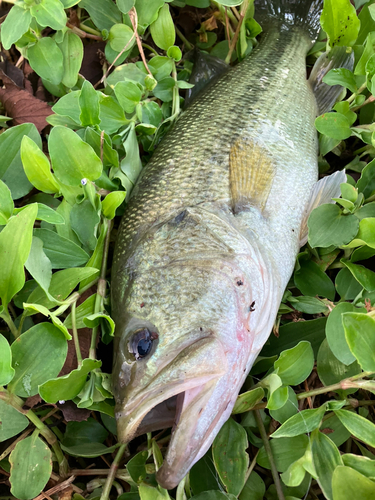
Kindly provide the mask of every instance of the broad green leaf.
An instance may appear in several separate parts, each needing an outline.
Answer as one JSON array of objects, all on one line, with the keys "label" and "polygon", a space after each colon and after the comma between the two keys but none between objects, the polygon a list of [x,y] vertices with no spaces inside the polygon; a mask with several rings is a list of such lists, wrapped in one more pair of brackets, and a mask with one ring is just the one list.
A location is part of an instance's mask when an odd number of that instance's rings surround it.
[{"label": "broad green leaf", "polygon": [[351,5],[350,0],[325,0],[323,11],[321,17],[321,24],[323,29],[327,34],[330,46],[350,46],[354,45],[358,35],[360,27],[360,22],[357,16],[355,8]]},{"label": "broad green leaf", "polygon": [[355,264],[345,259],[341,259],[341,262],[348,268],[355,278],[361,285],[363,287],[370,292],[375,291],[375,273],[369,269],[368,269],[363,266]]},{"label": "broad green leaf", "polygon": [[349,347],[346,341],[344,327],[342,321],[342,314],[348,312],[353,312],[364,313],[367,311],[363,308],[359,309],[349,303],[343,302],[338,304],[331,312],[326,323],[326,335],[327,341],[331,350],[337,359],[346,365],[352,364],[356,359]]},{"label": "broad green leaf", "polygon": [[162,121],[163,117],[161,108],[158,105],[158,104],[152,101],[150,101],[145,103],[142,106],[142,122],[146,124],[151,124],[157,127],[159,126]]},{"label": "broad green leaf", "polygon": [[99,112],[99,96],[98,92],[94,89],[93,85],[87,80],[85,80],[82,86],[81,91],[79,98],[79,105],[81,110],[80,117],[80,121],[83,127],[97,125],[100,123]]},{"label": "broad green leaf", "polygon": [[288,399],[284,405],[284,406],[276,410],[270,410],[271,417],[281,423],[285,422],[299,411],[298,406],[298,401],[295,393],[291,387],[288,387]]},{"label": "broad green leaf", "polygon": [[102,210],[105,217],[110,220],[115,217],[116,209],[122,204],[125,199],[126,195],[126,191],[113,191],[107,195],[104,199],[102,203]]},{"label": "broad green leaf", "polygon": [[222,482],[225,486],[227,491],[237,496],[241,491],[245,482],[246,473],[249,462],[249,458],[246,452],[248,445],[247,435],[245,429],[231,418],[229,418],[220,430],[213,443],[212,447],[213,459],[218,473]]},{"label": "broad green leaf", "polygon": [[[285,472],[289,466],[304,455],[309,442],[308,437],[304,434],[299,436],[290,438],[271,439],[270,444],[276,467],[279,472]],[[263,446],[259,452],[257,459],[257,463],[262,467],[269,469],[271,468],[266,451]]]},{"label": "broad green leaf", "polygon": [[344,466],[338,466],[333,474],[332,483],[333,500],[344,500],[357,498],[363,500],[372,500],[375,496],[375,483],[352,468]]},{"label": "broad green leaf", "polygon": [[[335,281],[335,285],[336,289],[340,296],[344,300],[354,300],[363,288],[362,287],[347,268],[342,268],[339,272],[336,277]],[[375,249],[374,252],[375,255]]]},{"label": "broad green leaf", "polygon": [[48,323],[39,323],[31,328],[20,336],[11,346],[12,352],[12,363],[15,373],[13,380],[8,385],[8,391],[22,397],[27,397],[32,396],[38,393],[38,386],[51,378],[56,377],[64,364],[67,353],[67,342],[62,332],[52,324]]},{"label": "broad green leaf", "polygon": [[303,341],[291,349],[283,351],[280,355],[279,359],[274,363],[275,370],[278,369],[277,373],[284,385],[297,385],[304,381],[310,374],[314,365],[314,355],[310,342]]},{"label": "broad green leaf", "polygon": [[29,193],[33,187],[27,178],[23,168],[20,153],[20,149],[22,138],[26,135],[32,139],[41,149],[42,143],[40,135],[34,124],[26,123],[11,128],[7,130],[0,135],[0,156],[1,160],[0,167],[0,177],[11,191],[13,199],[17,199],[22,197]]},{"label": "broad green leaf", "polygon": [[75,446],[68,446],[61,444],[62,450],[69,454],[73,456],[80,457],[94,458],[99,457],[103,455],[110,454],[117,450],[120,444],[118,443],[110,447],[108,447],[101,443],[93,442],[89,442]]},{"label": "broad green leaf", "polygon": [[30,10],[32,15],[36,18],[38,24],[44,27],[50,27],[55,30],[62,30],[65,26],[67,21],[67,17],[64,10],[64,5],[58,0],[40,0],[36,4],[32,5]]},{"label": "broad green leaf", "polygon": [[166,2],[159,12],[158,18],[151,24],[150,29],[153,40],[158,47],[164,50],[168,50],[169,47],[174,45],[176,36],[175,29],[171,14],[170,13],[169,6]]},{"label": "broad green leaf", "polygon": [[6,441],[8,439],[15,436],[21,432],[28,426],[29,422],[26,416],[19,412],[12,406],[1,399],[0,400],[0,442]]},{"label": "broad green leaf", "polygon": [[319,427],[322,419],[325,413],[325,406],[318,407],[320,408],[303,410],[293,416],[279,427],[272,435],[272,438],[291,437],[297,436],[302,434],[311,432]]},{"label": "broad green leaf", "polygon": [[[12,360],[11,349],[8,342],[3,335],[0,334],[0,386],[4,386],[8,384],[12,379],[15,373],[12,367]],[[0,422],[2,422],[1,417]]]},{"label": "broad green leaf", "polygon": [[124,24],[116,24],[112,26],[112,27],[109,33],[109,43],[112,49],[117,52],[121,52],[127,46],[127,51],[131,49],[135,43],[135,39],[134,32],[130,27]]},{"label": "broad green leaf", "polygon": [[14,204],[12,198],[10,190],[4,182],[0,180],[0,225],[7,225],[8,219],[12,216],[14,208]]},{"label": "broad green leaf", "polygon": [[78,237],[80,241],[89,251],[93,251],[95,249],[97,242],[96,231],[97,233],[97,227],[100,221],[100,217],[97,212],[93,207],[89,200],[85,199],[82,203],[73,205],[70,215],[70,219],[71,227]]},{"label": "broad green leaf", "polygon": [[1,26],[1,41],[3,46],[5,50],[9,50],[13,43],[17,42],[28,30],[32,18],[31,14],[29,10],[15,4],[11,9],[3,22]]},{"label": "broad green leaf", "polygon": [[164,4],[164,0],[136,0],[136,7],[138,18],[138,23],[141,30],[144,30],[157,19],[159,10]]},{"label": "broad green leaf", "polygon": [[84,386],[89,372],[100,367],[101,365],[101,361],[89,359],[84,359],[81,366],[64,376],[50,380],[39,386],[39,394],[46,402],[54,404],[62,400],[72,400],[77,396]]},{"label": "broad green leaf", "polygon": [[149,63],[149,68],[157,81],[159,81],[171,75],[173,68],[173,62],[170,58],[163,56],[156,56],[151,59]]},{"label": "broad green leaf", "polygon": [[34,44],[27,48],[27,56],[31,67],[39,76],[57,86],[61,81],[64,74],[63,59],[63,55],[60,49],[54,40],[49,37],[42,37]]},{"label": "broad green leaf", "polygon": [[[362,171],[361,176],[357,183],[357,187],[359,191],[363,193],[363,194],[366,199],[374,194],[375,188],[375,160],[373,160],[367,164]],[[375,44],[375,37],[374,42]]]},{"label": "broad green leaf", "polygon": [[308,220],[309,236],[309,242],[312,247],[322,247],[326,248],[332,245],[339,247],[350,242],[357,234],[359,227],[359,223],[358,218],[351,214],[344,215],[341,209],[338,205],[328,204],[324,204],[313,210]]},{"label": "broad green leaf", "polygon": [[135,4],[135,1],[137,0],[116,0],[116,3],[118,8],[123,14],[127,14]]},{"label": "broad green leaf", "polygon": [[69,93],[61,97],[57,102],[52,108],[52,111],[58,115],[66,116],[72,119],[75,124],[75,128],[78,128],[80,123],[80,112],[81,112],[79,104],[80,90],[76,90]]},{"label": "broad green leaf", "polygon": [[86,326],[90,328],[93,328],[101,325],[105,322],[107,323],[108,333],[110,336],[114,336],[115,324],[113,320],[108,314],[101,312],[98,313],[95,313],[87,316],[83,318],[83,321]]},{"label": "broad green leaf", "polygon": [[254,471],[252,471],[249,478],[246,483],[242,491],[239,496],[239,500],[263,500],[266,489],[263,479]]},{"label": "broad green leaf", "polygon": [[115,94],[120,104],[126,113],[134,113],[135,107],[140,101],[142,97],[142,92],[138,85],[133,82],[129,81],[121,81],[116,84],[114,88]]},{"label": "broad green leaf", "polygon": [[90,256],[81,248],[70,240],[60,236],[53,231],[46,229],[34,229],[34,235],[43,241],[44,252],[51,262],[52,268],[55,269],[63,269],[71,267],[77,267],[86,264]]},{"label": "broad green leaf", "polygon": [[100,94],[100,117],[101,121],[100,125],[100,129],[105,131],[106,133],[110,135],[118,131],[122,127],[128,124],[130,122],[126,118],[124,112],[122,108],[112,96],[105,96],[104,94]]},{"label": "broad green leaf", "polygon": [[371,460],[370,458],[362,456],[351,454],[344,454],[342,457],[344,465],[352,468],[364,475],[364,476],[372,478],[375,477],[375,460]]},{"label": "broad green leaf", "polygon": [[71,205],[64,199],[57,208],[56,211],[59,214],[64,218],[65,224],[56,226],[56,230],[59,235],[79,245],[80,243],[78,238],[74,232],[71,227],[70,218],[70,214],[72,209],[72,205]]},{"label": "broad green leaf", "polygon": [[352,353],[358,361],[364,371],[375,371],[375,320],[366,314],[351,312],[345,312],[342,318],[347,343]]},{"label": "broad green leaf", "polygon": [[341,140],[345,140],[351,136],[351,132],[350,125],[348,118],[344,115],[340,113],[334,112],[330,112],[322,115],[315,119],[315,124],[316,128],[320,133],[325,135],[333,139]]},{"label": "broad green leaf", "polygon": [[173,90],[176,85],[176,82],[173,77],[167,77],[160,80],[152,91],[153,91],[154,96],[164,102],[171,102],[173,98]]},{"label": "broad green leaf", "polygon": [[63,41],[57,44],[63,55],[63,65],[64,71],[62,80],[62,84],[71,89],[77,82],[78,76],[81,66],[83,58],[83,46],[81,38],[71,30],[67,30],[64,35]]},{"label": "broad green leaf", "polygon": [[134,127],[131,127],[129,131],[128,136],[124,143],[124,147],[126,152],[126,156],[121,162],[121,171],[125,174],[132,184],[135,184],[138,177],[141,171],[142,167],[136,135]]},{"label": "broad green leaf", "polygon": [[269,394],[268,398],[267,407],[270,411],[273,410],[277,410],[283,407],[286,403],[288,399],[288,387],[282,386],[283,387],[279,387],[271,393]]},{"label": "broad green leaf", "polygon": [[194,464],[190,471],[189,475],[190,485],[194,495],[198,495],[199,493],[220,488],[220,482],[212,459],[212,455],[211,450],[203,456],[199,461]]},{"label": "broad green leaf", "polygon": [[52,274],[52,269],[51,262],[45,254],[43,250],[43,241],[38,238],[34,236],[32,242],[31,249],[27,260],[25,266],[28,271],[35,280],[44,291],[51,301],[53,298],[49,295],[48,290],[51,282]]},{"label": "broad green leaf", "polygon": [[60,187],[51,171],[49,160],[34,141],[29,137],[25,135],[22,140],[21,145],[21,158],[24,170],[29,181],[39,190],[46,193],[59,193]]},{"label": "broad green leaf", "polygon": [[353,73],[349,69],[343,68],[334,68],[327,73],[323,78],[323,82],[329,85],[340,85],[348,89],[354,93],[358,90],[355,79]]},{"label": "broad green leaf", "polygon": [[[361,368],[356,361],[348,365],[344,364],[336,358],[330,348],[327,340],[325,339],[322,343],[318,353],[317,364],[317,369],[319,377],[325,386],[335,384],[346,378],[356,375],[361,372]],[[348,393],[355,392],[357,389],[348,391]]]},{"label": "broad green leaf", "polygon": [[[104,139],[102,143],[101,138],[101,134],[89,127],[86,128],[84,140],[93,148],[98,157],[103,156],[103,167],[118,167],[119,163],[118,152],[112,148],[112,142],[107,134],[104,134]],[[104,189],[110,190],[110,191],[118,189],[118,185],[108,177],[103,169],[101,176],[95,181],[96,185]]]},{"label": "broad green leaf", "polygon": [[[160,490],[155,487],[152,486],[145,483],[140,483],[138,491],[139,491],[140,499],[143,500],[166,500],[166,496],[160,492]],[[226,499],[226,497],[224,494],[223,498]],[[167,498],[170,499],[169,495]]]},{"label": "broad green leaf", "polygon": [[25,313],[29,313],[33,314],[36,312],[43,314],[45,316],[50,318],[54,326],[59,329],[67,340],[71,340],[72,337],[67,329],[59,318],[44,306],[38,304],[26,303],[26,301],[23,305]]},{"label": "broad green leaf", "polygon": [[79,6],[84,9],[87,10],[91,18],[95,25],[101,30],[107,30],[109,31],[114,24],[122,22],[122,15],[118,8],[116,7],[115,3],[110,0],[96,0],[93,3],[92,0],[81,0],[80,4]]},{"label": "broad green leaf", "polygon": [[243,2],[243,0],[217,0],[217,4],[218,3],[225,6],[229,7],[241,5]]},{"label": "broad green leaf", "polygon": [[328,312],[328,308],[324,302],[314,297],[299,296],[289,300],[290,304],[294,307],[292,308],[310,315]]},{"label": "broad green leaf", "polygon": [[369,218],[362,218],[359,223],[359,230],[354,240],[351,241],[347,246],[350,248],[365,245],[375,249],[375,217]]},{"label": "broad green leaf", "polygon": [[39,438],[37,433],[33,433],[33,435],[24,439],[17,443],[9,458],[11,466],[11,472],[10,479],[12,495],[20,500],[27,500],[32,499],[38,495],[44,488],[50,478],[52,471],[52,456],[51,451],[47,445]]},{"label": "broad green leaf", "polygon": [[353,435],[373,448],[375,445],[375,425],[369,420],[357,414],[357,413],[346,410],[336,410],[335,414],[349,431]]},{"label": "broad green leaf", "polygon": [[333,500],[332,491],[332,476],[337,466],[343,465],[340,453],[335,444],[324,434],[318,430],[312,432],[312,445],[311,445],[313,461],[317,476],[317,481],[324,494],[325,498],[329,500]]},{"label": "broad green leaf", "polygon": [[83,178],[93,181],[100,177],[102,170],[102,163],[91,147],[86,143],[72,130],[59,126],[53,128],[49,136],[48,145],[54,172],[58,180],[69,186],[79,186]]},{"label": "broad green leaf", "polygon": [[258,403],[263,399],[264,395],[264,390],[260,387],[253,389],[244,393],[240,394],[237,399],[234,407],[231,414],[237,414],[246,412],[250,410]]},{"label": "broad green leaf", "polygon": [[131,458],[127,464],[127,469],[132,479],[136,483],[140,483],[146,478],[147,474],[145,465],[148,458],[148,451],[146,450],[138,453],[132,458]]},{"label": "broad green leaf", "polygon": [[0,296],[3,306],[6,306],[17,292],[21,290],[25,282],[24,265],[28,257],[30,251],[32,240],[32,232],[34,223],[37,213],[37,204],[34,203],[25,208],[20,214],[11,218],[6,226],[0,233]]},{"label": "broad green leaf", "polygon": [[294,273],[294,282],[297,287],[304,295],[311,296],[317,295],[322,297],[326,297],[333,300],[335,295],[335,291],[334,286],[328,275],[324,273],[316,263],[310,259],[305,252],[297,257],[297,262],[296,269]]},{"label": "broad green leaf", "polygon": [[333,413],[329,413],[326,418],[321,425],[320,429],[322,432],[329,433],[329,437],[334,443],[338,447],[340,446],[348,440],[351,434],[343,425],[336,415]]}]

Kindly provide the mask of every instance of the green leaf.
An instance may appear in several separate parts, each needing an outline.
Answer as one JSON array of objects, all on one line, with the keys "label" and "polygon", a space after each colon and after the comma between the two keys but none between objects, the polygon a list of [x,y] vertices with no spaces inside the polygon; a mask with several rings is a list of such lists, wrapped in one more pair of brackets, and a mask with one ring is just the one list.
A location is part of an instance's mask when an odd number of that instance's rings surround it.
[{"label": "green leaf", "polygon": [[313,210],[308,220],[309,236],[309,242],[312,247],[321,247],[326,248],[332,245],[338,247],[348,243],[356,236],[359,228],[359,223],[358,218],[351,214],[344,215],[341,209],[338,205],[328,204],[324,204]]},{"label": "green leaf", "polygon": [[166,77],[159,81],[158,82],[156,86],[153,90],[153,95],[164,102],[168,102],[172,101],[173,97],[173,89],[176,85],[176,81],[171,77]]},{"label": "green leaf", "polygon": [[357,183],[356,187],[357,187],[360,193],[361,191],[366,199],[374,194],[375,188],[375,160],[373,160],[367,164],[362,171],[361,176]]},{"label": "green leaf", "polygon": [[105,217],[110,220],[114,218],[117,208],[122,204],[125,199],[126,195],[126,191],[113,191],[107,195],[104,199],[102,203],[102,210]]},{"label": "green leaf", "polygon": [[361,291],[363,287],[355,279],[351,273],[348,268],[344,268],[339,271],[336,277],[335,281],[335,285],[336,289],[340,296],[342,300],[354,300]]},{"label": "green leaf", "polygon": [[163,56],[154,56],[149,62],[149,68],[157,81],[159,81],[171,75],[173,68],[173,61],[167,57]]},{"label": "green leaf", "polygon": [[160,490],[152,486],[145,483],[141,483],[138,490],[140,497],[141,500],[166,500],[166,498],[169,500],[169,494],[167,497],[163,494],[160,491]]},{"label": "green leaf", "polygon": [[359,230],[354,240],[351,241],[347,246],[347,247],[351,248],[359,246],[366,245],[370,247],[375,249],[375,218],[371,217],[372,218],[362,218],[359,223]]},{"label": "green leaf", "polygon": [[339,140],[343,140],[349,138],[351,134],[350,124],[348,118],[344,115],[340,113],[334,112],[330,112],[322,115],[316,118],[315,123],[316,128],[320,133],[325,135],[331,138]]},{"label": "green leaf", "polygon": [[113,50],[117,52],[121,52],[126,46],[128,51],[134,46],[135,40],[134,31],[128,26],[124,24],[116,24],[111,27],[109,34],[108,40],[110,45]]},{"label": "green leaf", "polygon": [[335,413],[342,423],[348,430],[350,433],[360,440],[372,447],[375,447],[375,425],[369,420],[357,414],[357,413],[346,410],[335,410]]},{"label": "green leaf", "polygon": [[115,100],[112,96],[105,96],[104,94],[100,94],[100,118],[101,122],[100,125],[100,129],[105,131],[106,133],[110,135],[118,131],[119,128],[129,123],[125,116],[124,112],[120,105]]},{"label": "green leaf", "polygon": [[281,423],[285,422],[299,411],[298,406],[298,401],[295,393],[291,387],[288,387],[288,398],[284,406],[276,410],[270,410],[271,417]]},{"label": "green leaf", "polygon": [[64,74],[63,55],[60,49],[54,40],[49,37],[42,37],[35,44],[28,47],[27,52],[27,56],[31,67],[39,76],[57,86],[62,80]]},{"label": "green leaf", "polygon": [[168,50],[169,47],[174,45],[176,36],[175,29],[171,14],[170,13],[169,6],[166,2],[159,12],[158,18],[151,24],[150,29],[153,40],[158,47],[164,50]]},{"label": "green leaf", "polygon": [[359,472],[365,476],[370,478],[375,477],[375,460],[371,460],[371,459],[367,457],[350,454],[344,454],[342,457],[344,465],[352,468]]},{"label": "green leaf", "polygon": [[335,291],[333,283],[327,275],[320,268],[316,263],[309,258],[307,253],[302,253],[297,258],[297,265],[294,274],[294,282],[297,287],[304,295],[311,296],[317,295],[322,297],[326,297],[333,300],[335,296]]},{"label": "green leaf", "polygon": [[0,135],[0,155],[1,159],[0,168],[0,177],[11,191],[13,199],[17,199],[22,197],[29,193],[33,187],[27,178],[24,171],[21,159],[20,152],[21,143],[23,136],[28,135],[41,149],[42,143],[40,135],[34,124],[26,123],[11,128],[7,130]]},{"label": "green leaf", "polygon": [[0,400],[0,442],[3,442],[12,437],[15,436],[24,430],[28,425],[29,421],[26,416],[19,412],[12,406],[1,399]]},{"label": "green leaf", "polygon": [[283,407],[286,403],[288,399],[288,387],[286,387],[282,386],[271,392],[268,397],[267,407],[270,411],[273,410],[277,410]]},{"label": "green leaf", "polygon": [[11,472],[10,479],[12,495],[21,500],[28,500],[37,496],[43,489],[50,478],[52,471],[52,455],[48,446],[39,438],[36,432],[32,436],[28,437],[17,443],[9,458],[11,465]]},{"label": "green leaf", "polygon": [[65,13],[63,4],[58,0],[39,0],[39,2],[31,6],[31,14],[35,17],[38,24],[44,27],[50,27],[55,30],[62,30],[66,25],[67,21],[67,17]]},{"label": "green leaf", "polygon": [[129,81],[123,81],[117,83],[114,88],[115,94],[121,106],[126,113],[133,113],[137,104],[139,103],[142,97],[142,92],[138,85],[133,82]]},{"label": "green leaf", "polygon": [[101,365],[101,361],[89,359],[84,359],[81,366],[62,377],[51,379],[39,386],[39,394],[46,402],[54,404],[62,400],[72,400],[78,395],[84,386],[89,372],[100,367]]},{"label": "green leaf", "polygon": [[22,397],[27,397],[32,396],[38,393],[38,386],[51,378],[56,377],[64,364],[67,353],[67,342],[61,331],[53,325],[49,323],[39,323],[31,328],[20,336],[11,346],[12,352],[12,362],[15,373],[13,380],[8,385],[8,391]]},{"label": "green leaf", "polygon": [[[309,438],[304,434],[296,437],[275,439],[270,440],[270,444],[276,467],[279,472],[285,472],[289,466],[303,456],[309,443]],[[271,468],[266,451],[263,446],[259,452],[257,459],[257,463],[262,467],[269,469]]]},{"label": "green leaf", "polygon": [[51,171],[49,160],[34,141],[29,137],[25,135],[22,140],[21,145],[21,158],[24,170],[29,181],[39,190],[46,193],[59,193],[60,187]]},{"label": "green leaf", "polygon": [[235,6],[241,5],[243,2],[243,0],[217,0],[217,4],[218,3],[222,5],[230,7]]},{"label": "green leaf", "polygon": [[108,323],[109,333],[110,336],[114,336],[115,324],[113,320],[108,314],[104,313],[95,313],[85,317],[83,320],[84,323],[87,327],[92,328],[102,325],[103,325],[103,320]]},{"label": "green leaf", "polygon": [[4,182],[0,180],[0,225],[7,225],[8,219],[12,216],[14,208],[14,204],[12,198],[11,193],[9,189]]},{"label": "green leaf", "polygon": [[355,357],[352,353],[348,345],[346,340],[344,327],[342,321],[343,313],[350,312],[356,312],[361,313],[367,311],[363,308],[359,309],[351,304],[344,302],[338,304],[331,312],[326,323],[326,333],[327,341],[331,350],[337,359],[346,365],[350,365],[355,361]]},{"label": "green leaf", "polygon": [[280,355],[279,359],[274,363],[275,370],[278,369],[277,373],[284,385],[297,385],[304,381],[310,374],[314,365],[314,355],[310,342],[303,341],[291,349],[283,351]]},{"label": "green leaf", "polygon": [[241,491],[244,485],[247,470],[249,462],[249,458],[246,452],[248,445],[247,435],[245,429],[230,417],[225,423],[214,440],[212,447],[213,459],[218,473],[222,482],[225,486],[227,491],[237,496]]},{"label": "green leaf", "polygon": [[[76,312],[76,325],[77,329],[85,328],[86,326],[84,322],[83,323],[83,318],[90,315],[94,313],[94,308],[95,304],[96,294],[93,294],[81,304],[77,307]],[[70,313],[65,320],[64,325],[68,328],[72,329],[72,319]]]},{"label": "green leaf", "polygon": [[195,463],[189,473],[190,485],[194,495],[198,495],[199,493],[204,492],[208,490],[212,490],[219,489],[221,485],[212,459],[212,455],[211,450],[203,456],[199,461]]},{"label": "green leaf", "polygon": [[70,88],[74,87],[77,81],[83,58],[83,44],[81,38],[71,30],[67,30],[64,35],[63,41],[57,45],[63,54],[63,69],[64,67],[63,77],[61,83],[67,87]]},{"label": "green leaf", "polygon": [[9,50],[14,42],[15,43],[28,31],[29,27],[32,17],[29,9],[26,9],[18,5],[14,5],[11,9],[3,22],[1,26],[1,41],[3,46],[5,50]]},{"label": "green leaf", "polygon": [[32,231],[37,212],[37,204],[31,204],[24,209],[21,213],[16,216],[11,218],[0,234],[0,262],[2,263],[0,267],[0,297],[4,307],[8,304],[15,294],[21,290],[25,282],[24,265],[28,257],[30,251],[32,240]]},{"label": "green leaf", "polygon": [[[359,365],[356,361],[348,365],[344,364],[335,357],[330,348],[327,340],[325,339],[322,343],[318,353],[317,364],[317,369],[319,377],[325,386],[336,384],[342,380],[356,375],[362,371]],[[357,391],[356,390],[349,390],[349,393]]]},{"label": "green leaf", "polygon": [[332,491],[332,476],[337,466],[343,465],[340,453],[335,444],[324,434],[318,430],[314,430],[311,437],[312,441],[311,447],[313,462],[317,476],[317,481],[324,494],[325,498],[329,500],[333,500]]},{"label": "green leaf", "polygon": [[343,314],[342,320],[345,332],[345,337],[351,351],[358,361],[364,371],[375,371],[375,338],[374,334],[375,328],[375,320],[366,314],[347,312]]},{"label": "green leaf", "polygon": [[137,0],[116,0],[116,3],[118,8],[123,14],[127,14],[135,4],[135,1]]},{"label": "green leaf", "polygon": [[375,291],[375,273],[369,269],[368,269],[363,266],[355,264],[345,259],[341,259],[341,261],[350,271],[353,275],[356,280],[360,283],[362,287],[369,291]]},{"label": "green leaf", "polygon": [[289,300],[294,309],[311,315],[314,314],[324,313],[328,311],[326,304],[322,301],[314,297],[299,296]]},{"label": "green leaf", "polygon": [[102,170],[102,165],[101,161],[90,146],[81,139],[74,131],[60,126],[56,126],[52,130],[49,136],[48,144],[51,160],[55,175],[59,181],[69,186],[78,186],[83,178],[93,181],[100,177]]},{"label": "green leaf", "polygon": [[293,416],[279,427],[272,435],[272,438],[291,437],[297,436],[302,434],[311,432],[319,427],[323,417],[325,413],[325,405],[324,405],[316,409],[311,409],[303,410]]},{"label": "green leaf", "polygon": [[323,78],[323,82],[329,85],[339,85],[343,86],[348,89],[353,93],[357,92],[357,87],[355,79],[353,73],[349,69],[343,68],[334,68],[327,73]]},{"label": "green leaf", "polygon": [[254,471],[252,471],[249,478],[246,483],[242,491],[239,496],[239,500],[263,500],[266,489],[263,479]]},{"label": "green leaf", "polygon": [[100,217],[92,205],[90,201],[86,199],[82,203],[73,205],[70,216],[71,227],[78,237],[80,241],[88,250],[93,251],[95,248],[97,243],[97,239],[96,235],[97,227],[100,221]]},{"label": "green leaf", "polygon": [[343,466],[338,466],[333,473],[332,484],[333,500],[346,500],[351,498],[353,499],[357,498],[363,500],[372,500],[375,496],[375,483],[358,472],[349,467]]},{"label": "green leaf", "polygon": [[122,22],[122,15],[112,0],[96,0],[93,3],[92,0],[81,0],[79,6],[87,11],[95,25],[101,30],[107,30],[109,31],[114,24]]},{"label": "green leaf", "polygon": [[52,274],[52,267],[50,261],[43,251],[43,241],[38,238],[34,236],[32,239],[32,243],[29,255],[25,266],[28,271],[38,284],[44,291],[51,301],[53,298],[49,295],[48,290],[51,282]]},{"label": "green leaf", "polygon": [[52,268],[55,269],[63,269],[73,267],[77,267],[86,264],[90,256],[81,248],[70,240],[60,236],[53,231],[46,229],[34,229],[34,235],[43,240],[44,252],[51,262]]},{"label": "green leaf", "polygon": [[[4,386],[8,384],[12,379],[15,373],[12,367],[11,362],[12,362],[11,349],[7,341],[4,336],[0,334],[0,386]],[[2,422],[1,417],[0,422]]]},{"label": "green leaf", "polygon": [[133,458],[129,460],[126,467],[133,481],[138,484],[142,482],[146,478],[147,474],[145,465],[148,458],[148,454],[147,450],[141,452],[136,454]]},{"label": "green leaf", "polygon": [[138,144],[134,127],[132,126],[129,131],[128,135],[124,143],[124,147],[126,152],[126,157],[122,160],[121,165],[121,171],[125,174],[132,184],[135,184],[142,169],[142,165],[140,157]]},{"label": "green leaf", "polygon": [[160,9],[164,4],[164,0],[136,0],[136,8],[138,16],[138,23],[140,27],[143,31],[151,24],[157,19],[158,13]]},{"label": "green leaf", "polygon": [[330,47],[337,46],[352,46],[356,41],[360,27],[360,22],[357,16],[355,8],[351,5],[350,0],[325,0],[323,11],[321,17],[321,25],[328,37]]},{"label": "green leaf", "polygon": [[231,414],[237,414],[246,412],[250,410],[258,403],[263,399],[264,395],[264,390],[260,387],[256,388],[241,394],[238,396],[234,407]]}]

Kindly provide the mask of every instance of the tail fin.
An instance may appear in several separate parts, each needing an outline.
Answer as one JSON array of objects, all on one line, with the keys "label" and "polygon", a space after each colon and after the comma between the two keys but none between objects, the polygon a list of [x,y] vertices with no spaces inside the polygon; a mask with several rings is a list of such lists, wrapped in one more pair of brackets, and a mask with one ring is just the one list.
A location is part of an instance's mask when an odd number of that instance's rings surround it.
[{"label": "tail fin", "polygon": [[276,20],[284,23],[290,26],[298,26],[305,30],[309,35],[312,41],[316,39],[320,29],[320,17],[323,6],[323,0],[255,0],[255,17],[259,20],[261,24],[267,23],[266,18],[271,22]]}]

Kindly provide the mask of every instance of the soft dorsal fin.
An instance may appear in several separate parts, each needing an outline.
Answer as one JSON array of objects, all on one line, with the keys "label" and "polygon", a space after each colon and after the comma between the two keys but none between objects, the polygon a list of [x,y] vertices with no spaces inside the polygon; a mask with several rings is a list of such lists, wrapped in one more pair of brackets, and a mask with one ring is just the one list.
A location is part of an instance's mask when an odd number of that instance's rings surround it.
[{"label": "soft dorsal fin", "polygon": [[267,201],[275,174],[275,166],[272,158],[265,148],[251,141],[240,138],[232,145],[229,158],[230,170],[230,185],[233,213],[238,213],[249,206],[255,206],[261,210],[263,210]]},{"label": "soft dorsal fin", "polygon": [[344,68],[352,70],[354,62],[354,52],[346,53],[346,47],[334,47],[330,52],[322,54],[317,60],[310,74],[309,81],[315,96],[318,106],[319,115],[331,110],[337,99],[340,95],[343,89],[341,85],[330,86],[322,81],[324,76],[332,69],[337,68]]},{"label": "soft dorsal fin", "polygon": [[315,184],[312,190],[309,202],[306,208],[304,218],[301,225],[300,238],[300,246],[303,246],[307,242],[308,236],[308,229],[307,222],[312,210],[323,204],[334,203],[331,198],[336,198],[340,196],[340,185],[346,182],[346,174],[344,170],[342,170],[321,179]]}]

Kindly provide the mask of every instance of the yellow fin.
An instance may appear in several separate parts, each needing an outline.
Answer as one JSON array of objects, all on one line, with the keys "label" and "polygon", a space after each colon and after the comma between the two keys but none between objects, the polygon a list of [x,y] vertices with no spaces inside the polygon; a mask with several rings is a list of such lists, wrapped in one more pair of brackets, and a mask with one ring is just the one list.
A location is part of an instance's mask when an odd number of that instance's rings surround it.
[{"label": "yellow fin", "polygon": [[230,187],[232,199],[232,205],[234,213],[238,213],[243,210],[248,206],[255,206],[263,210],[267,201],[275,174],[275,167],[271,156],[265,148],[249,140],[238,139],[231,148],[229,157],[230,169]]}]

